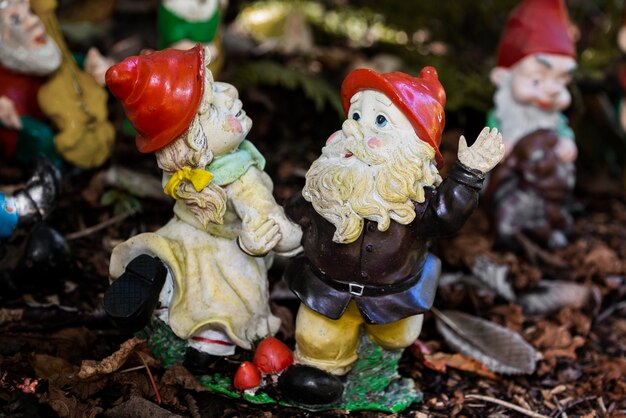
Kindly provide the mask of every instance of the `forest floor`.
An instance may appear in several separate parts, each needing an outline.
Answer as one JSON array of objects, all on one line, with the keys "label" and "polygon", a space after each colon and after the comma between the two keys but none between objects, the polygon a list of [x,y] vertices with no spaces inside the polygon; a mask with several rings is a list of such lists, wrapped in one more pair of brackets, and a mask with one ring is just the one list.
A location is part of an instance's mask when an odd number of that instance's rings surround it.
[{"label": "forest floor", "polygon": [[[413,379],[425,398],[396,416],[406,417],[595,417],[626,416],[626,196],[623,179],[598,172],[585,171],[585,181],[580,181],[575,193],[575,225],[569,246],[552,251],[531,247],[519,255],[494,249],[487,216],[479,209],[458,236],[435,244],[432,251],[444,261],[444,273],[435,304],[438,310],[459,310],[501,325],[522,336],[540,354],[535,372],[529,375],[500,375],[450,348],[437,329],[434,314],[427,313],[420,341],[403,353],[399,374]],[[253,405],[209,392],[180,364],[165,369],[140,341],[116,329],[103,312],[102,297],[108,285],[108,264],[113,246],[140,232],[155,231],[171,217],[171,202],[161,198],[135,197],[105,176],[115,170],[128,169],[159,181],[160,175],[152,155],[139,155],[132,138],[122,133],[122,117],[119,105],[111,100],[112,114],[120,133],[112,160],[104,168],[89,171],[65,170],[61,197],[49,223],[69,240],[73,255],[71,263],[49,272],[12,278],[15,292],[0,295],[0,417],[90,417],[98,415],[160,418],[178,415],[196,417],[276,417],[339,416],[376,417],[382,413],[334,411],[316,414],[293,408]],[[255,123],[250,137],[268,160],[267,170],[274,180],[276,201],[283,203],[304,184],[303,174],[319,153],[326,137],[340,126],[340,120],[332,110],[317,111],[307,98],[295,91],[274,87],[253,87],[241,92],[244,107]],[[478,257],[486,257],[508,270],[501,284],[515,295],[506,297],[491,285],[475,286],[464,280]],[[296,301],[284,292],[276,292],[271,302],[274,313],[284,321],[278,336],[292,346]],[[9,192],[20,186],[28,177],[30,170],[11,163],[0,166],[0,191]],[[270,273],[270,282],[278,289],[286,261],[278,259]],[[448,130],[442,146],[451,155],[459,132]],[[537,291],[542,285],[556,281],[560,287],[546,295]],[[140,212],[123,211],[140,203]],[[101,197],[110,192],[108,202]]]}]

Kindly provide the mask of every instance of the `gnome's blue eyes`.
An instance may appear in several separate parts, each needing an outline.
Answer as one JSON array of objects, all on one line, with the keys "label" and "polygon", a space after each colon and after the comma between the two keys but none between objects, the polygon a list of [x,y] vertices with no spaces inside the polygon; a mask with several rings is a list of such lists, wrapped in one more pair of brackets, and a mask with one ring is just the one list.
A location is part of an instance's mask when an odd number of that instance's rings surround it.
[{"label": "gnome's blue eyes", "polygon": [[359,113],[358,112],[354,112],[352,115],[352,119],[356,121],[359,121],[361,117]]},{"label": "gnome's blue eyes", "polygon": [[388,122],[386,117],[382,115],[378,115],[376,118],[376,126],[379,128],[384,128],[387,124]]}]

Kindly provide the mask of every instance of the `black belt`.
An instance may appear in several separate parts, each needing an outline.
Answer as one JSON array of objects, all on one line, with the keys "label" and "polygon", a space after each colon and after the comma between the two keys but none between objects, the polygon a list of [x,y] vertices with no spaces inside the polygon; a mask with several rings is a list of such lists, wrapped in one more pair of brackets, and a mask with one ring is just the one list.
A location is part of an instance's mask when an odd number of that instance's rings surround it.
[{"label": "black belt", "polygon": [[348,283],[334,280],[328,277],[327,275],[317,268],[309,263],[307,263],[308,266],[313,273],[322,281],[336,290],[349,293],[354,296],[380,296],[402,292],[414,286],[420,279],[423,271],[423,266],[414,274],[394,283],[386,285],[368,285],[352,282]]}]

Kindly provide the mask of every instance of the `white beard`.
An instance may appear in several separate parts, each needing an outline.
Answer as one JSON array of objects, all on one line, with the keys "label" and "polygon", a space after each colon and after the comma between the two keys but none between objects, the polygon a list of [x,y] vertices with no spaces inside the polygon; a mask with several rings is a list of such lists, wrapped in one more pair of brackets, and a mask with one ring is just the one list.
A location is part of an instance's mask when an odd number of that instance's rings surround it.
[{"label": "white beard", "polygon": [[[411,223],[415,217],[414,202],[421,202],[425,200],[424,187],[438,185],[441,181],[434,159],[434,150],[428,145],[415,137],[405,140],[398,138],[398,145],[391,150],[377,151],[375,156],[364,146],[359,148],[356,142],[344,139],[340,132],[341,138],[336,138],[322,150],[322,154],[312,165],[306,175],[306,183],[302,193],[304,198],[311,203],[317,212],[336,227],[333,241],[340,243],[349,243],[354,241],[360,236],[365,219],[377,222],[379,231],[384,231],[389,228],[391,220],[404,225]],[[382,164],[367,165],[357,157],[362,157],[369,161],[378,159],[383,160]],[[344,158],[346,143],[355,156],[349,158]]]},{"label": "white beard", "polygon": [[16,47],[10,43],[0,42],[0,63],[8,69],[21,74],[29,74],[39,76],[45,76],[50,74],[58,69],[61,63],[62,58],[60,50],[54,41],[48,37],[45,45],[34,49],[27,49],[20,46]]},{"label": "white beard", "polygon": [[520,104],[512,97],[511,82],[511,74],[506,74],[501,85],[498,89],[494,97],[495,107],[495,115],[499,122],[499,129],[506,141],[513,144],[528,134],[540,129],[547,129],[556,130],[561,114],[559,111],[547,111],[539,108],[531,104]]},{"label": "white beard", "polygon": [[218,7],[218,0],[164,0],[163,4],[166,8],[185,20],[192,22],[204,21],[210,18],[214,14]]}]

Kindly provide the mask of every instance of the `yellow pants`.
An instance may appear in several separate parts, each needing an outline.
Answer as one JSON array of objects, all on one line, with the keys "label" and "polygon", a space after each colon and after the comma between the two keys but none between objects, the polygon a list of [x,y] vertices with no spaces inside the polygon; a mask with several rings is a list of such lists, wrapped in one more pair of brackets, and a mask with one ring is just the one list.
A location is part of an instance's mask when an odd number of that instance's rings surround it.
[{"label": "yellow pants", "polygon": [[335,320],[326,317],[301,304],[296,318],[296,348],[295,357],[297,363],[312,366],[334,374],[342,375],[348,372],[357,358],[357,349],[360,331],[362,326],[372,341],[386,349],[402,349],[412,344],[419,336],[422,326],[423,318],[422,314],[409,317],[392,323],[376,325],[372,324],[365,324],[355,302],[351,301],[343,315],[339,319]]}]

